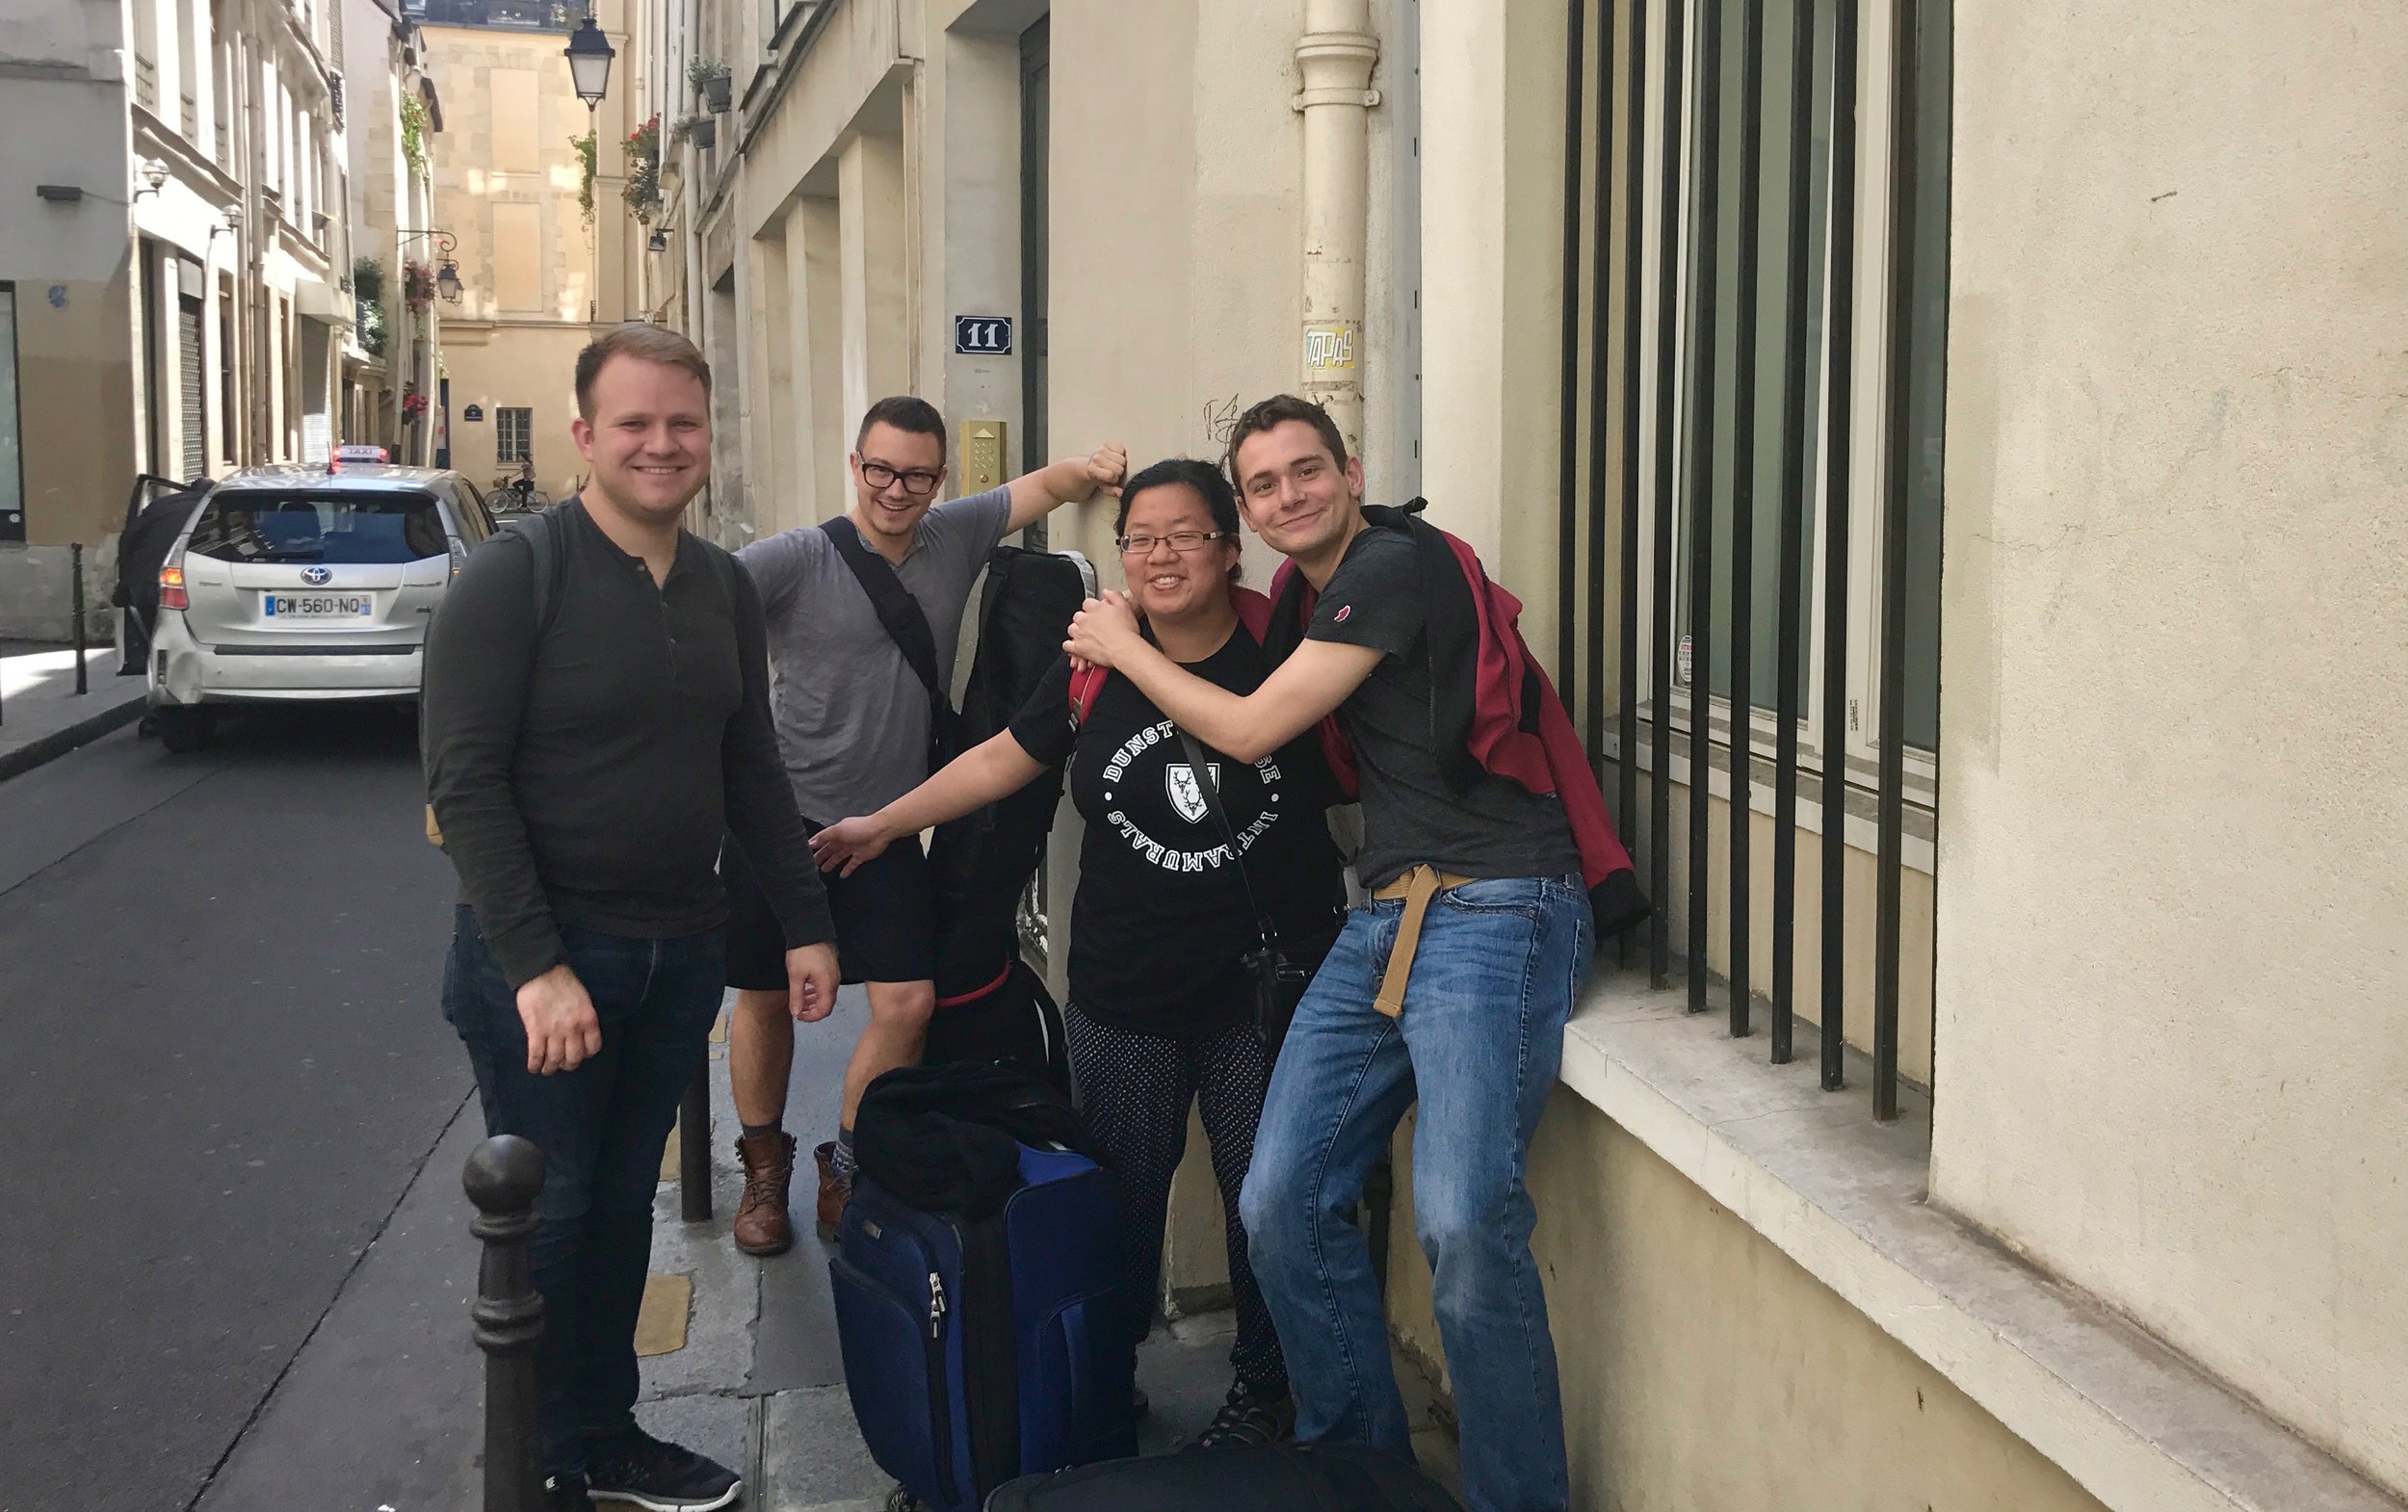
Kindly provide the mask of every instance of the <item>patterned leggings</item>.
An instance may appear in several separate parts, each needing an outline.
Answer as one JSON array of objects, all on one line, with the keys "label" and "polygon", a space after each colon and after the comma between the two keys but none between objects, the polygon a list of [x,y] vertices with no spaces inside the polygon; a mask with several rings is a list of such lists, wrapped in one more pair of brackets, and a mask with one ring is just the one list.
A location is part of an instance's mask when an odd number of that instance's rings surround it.
[{"label": "patterned leggings", "polygon": [[1231,1358],[1237,1376],[1257,1393],[1281,1395],[1287,1390],[1286,1368],[1278,1340],[1252,1271],[1237,1203],[1248,1169],[1271,1068],[1271,1056],[1248,1028],[1239,1027],[1200,1040],[1160,1036],[1107,1026],[1086,1016],[1074,1003],[1063,1013],[1079,1106],[1114,1167],[1119,1190],[1128,1280],[1143,1319],[1149,1319],[1159,1282],[1170,1187],[1185,1152],[1190,1099],[1197,1100],[1224,1209],[1225,1238],[1237,1330]]}]

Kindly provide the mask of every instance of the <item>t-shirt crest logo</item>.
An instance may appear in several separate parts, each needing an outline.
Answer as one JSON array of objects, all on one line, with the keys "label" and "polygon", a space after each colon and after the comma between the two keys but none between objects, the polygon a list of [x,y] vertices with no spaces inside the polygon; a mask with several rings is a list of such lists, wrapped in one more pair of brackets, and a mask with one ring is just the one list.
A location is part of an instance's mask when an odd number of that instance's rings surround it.
[{"label": "t-shirt crest logo", "polygon": [[[1169,801],[1182,818],[1192,823],[1202,822],[1208,812],[1206,800],[1193,768],[1188,763],[1171,763],[1166,766],[1166,789]],[[1208,764],[1208,771],[1217,791],[1219,786],[1219,763]]]},{"label": "t-shirt crest logo", "polygon": [[1348,605],[1340,607],[1332,617],[1332,623],[1345,623],[1350,615],[1351,606]]}]

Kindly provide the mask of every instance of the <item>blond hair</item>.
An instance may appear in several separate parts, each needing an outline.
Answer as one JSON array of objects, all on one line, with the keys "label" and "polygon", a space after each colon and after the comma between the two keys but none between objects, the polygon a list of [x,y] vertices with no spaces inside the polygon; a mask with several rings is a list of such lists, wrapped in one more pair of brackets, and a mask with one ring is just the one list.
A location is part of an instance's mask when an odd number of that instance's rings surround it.
[{"label": "blond hair", "polygon": [[592,340],[579,354],[575,369],[575,393],[580,416],[590,423],[593,416],[592,388],[604,365],[615,355],[680,368],[694,376],[709,395],[712,383],[709,364],[699,349],[687,336],[667,327],[639,321],[616,325]]}]

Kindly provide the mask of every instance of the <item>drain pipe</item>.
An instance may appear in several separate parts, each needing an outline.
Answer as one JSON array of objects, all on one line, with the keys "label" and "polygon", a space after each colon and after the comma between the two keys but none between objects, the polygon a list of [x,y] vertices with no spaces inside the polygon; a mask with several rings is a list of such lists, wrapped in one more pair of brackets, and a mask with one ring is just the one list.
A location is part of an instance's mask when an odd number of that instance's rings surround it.
[{"label": "drain pipe", "polygon": [[1380,98],[1369,84],[1378,54],[1378,39],[1371,30],[1370,0],[1305,0],[1305,29],[1295,49],[1303,87],[1292,103],[1304,118],[1302,325],[1299,354],[1302,394],[1324,404],[1352,452],[1360,449],[1364,419],[1362,322],[1365,308],[1368,175],[1368,112]]}]

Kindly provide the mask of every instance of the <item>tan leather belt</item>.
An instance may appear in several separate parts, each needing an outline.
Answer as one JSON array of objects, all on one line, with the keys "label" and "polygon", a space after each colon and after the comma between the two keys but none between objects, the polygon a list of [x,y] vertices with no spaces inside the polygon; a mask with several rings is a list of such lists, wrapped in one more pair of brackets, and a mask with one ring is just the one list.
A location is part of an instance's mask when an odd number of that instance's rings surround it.
[{"label": "tan leather belt", "polygon": [[1379,1013],[1392,1018],[1400,1018],[1410,973],[1428,903],[1436,894],[1479,879],[1445,872],[1421,863],[1372,893],[1374,898],[1382,900],[1403,899],[1405,906],[1374,1005]]}]

